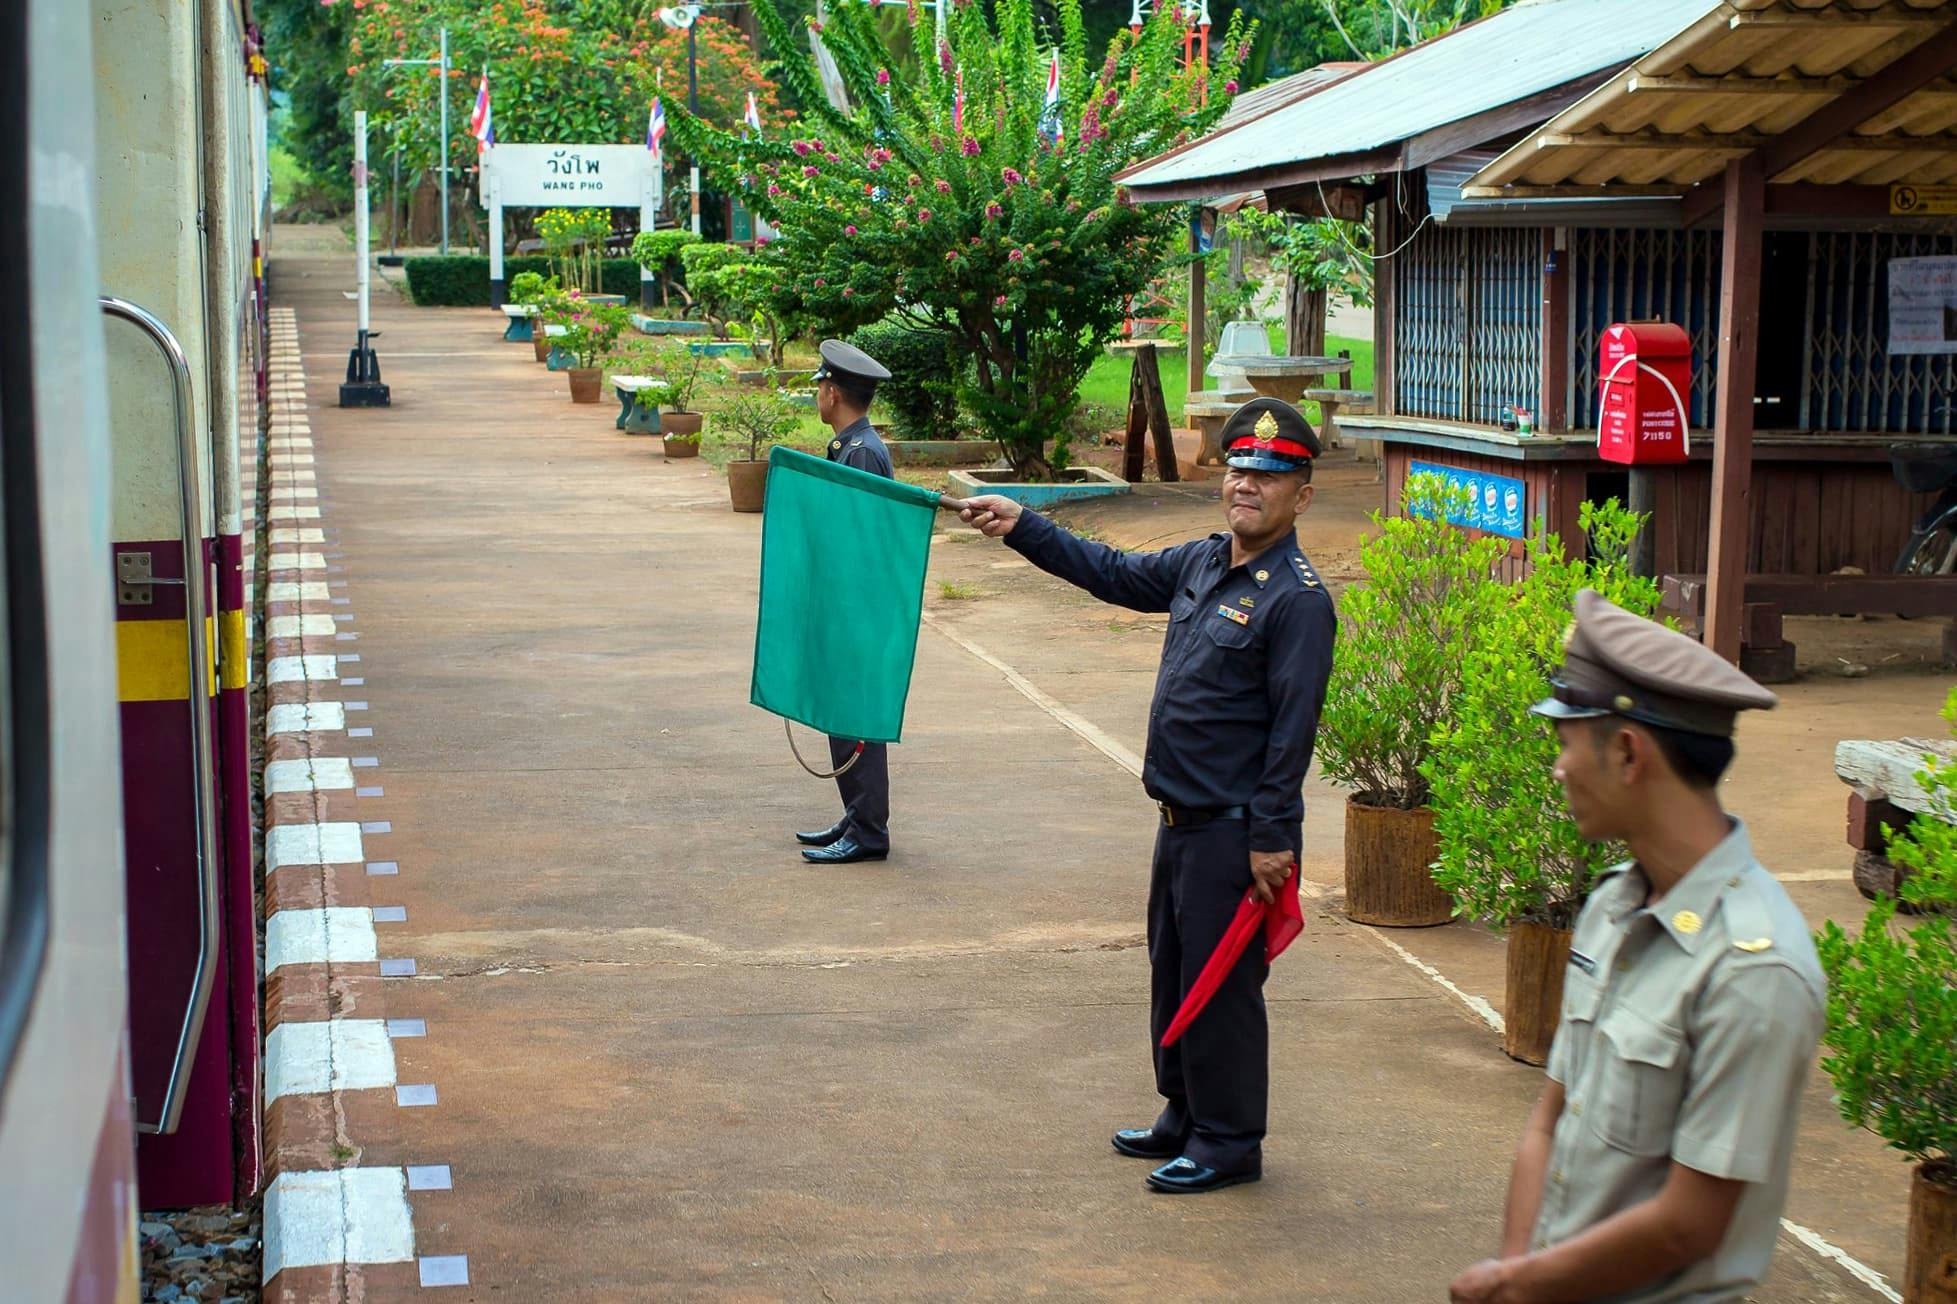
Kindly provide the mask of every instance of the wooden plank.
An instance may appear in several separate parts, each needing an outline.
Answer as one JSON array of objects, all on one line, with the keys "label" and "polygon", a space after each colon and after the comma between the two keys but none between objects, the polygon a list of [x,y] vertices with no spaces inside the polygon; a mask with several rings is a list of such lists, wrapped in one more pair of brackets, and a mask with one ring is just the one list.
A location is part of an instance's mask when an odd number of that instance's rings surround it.
[{"label": "wooden plank", "polygon": [[1856,789],[1880,797],[1908,811],[1931,815],[1949,822],[1957,822],[1949,808],[1947,799],[1935,804],[1915,778],[1931,755],[1947,760],[1957,756],[1957,746],[1948,740],[1906,738],[1899,740],[1845,740],[1838,743],[1835,754],[1835,773]]},{"label": "wooden plank", "polygon": [[1886,850],[1888,839],[1884,832],[1884,826],[1894,829],[1904,827],[1911,817],[1907,811],[1879,794],[1853,789],[1848,800],[1846,816],[1846,841],[1851,848],[1880,854]]},{"label": "wooden plank", "polygon": [[1730,162],[1725,171],[1714,465],[1712,490],[1709,569],[1712,579],[1707,608],[1706,643],[1734,663],[1739,656],[1739,612],[1749,529],[1749,496],[1762,246],[1761,223],[1764,177],[1755,159]]},{"label": "wooden plank", "polygon": [[[1390,267],[1386,274],[1375,276],[1375,300],[1374,323],[1376,410],[1384,416],[1399,412],[1395,384],[1395,359],[1393,347],[1394,322],[1397,310],[1396,270]],[[1399,237],[1390,193],[1375,206],[1376,248],[1383,250],[1398,248]]]},{"label": "wooden plank", "polygon": [[1790,526],[1790,552],[1786,570],[1799,573],[1816,574],[1835,568],[1820,566],[1821,494],[1822,476],[1810,468],[1803,468],[1788,489],[1791,501]]},{"label": "wooden plank", "polygon": [[1190,253],[1199,255],[1191,264],[1188,300],[1188,322],[1186,332],[1186,393],[1195,393],[1203,390],[1206,335],[1206,263],[1200,255],[1200,229],[1201,219],[1200,214],[1189,232]]},{"label": "wooden plank", "polygon": [[1144,480],[1144,442],[1148,429],[1148,415],[1146,403],[1141,391],[1140,349],[1131,361],[1131,380],[1123,447],[1123,478],[1133,485]]},{"label": "wooden plank", "polygon": [[[1838,615],[1884,613],[1915,617],[1957,616],[1957,576],[1773,574],[1746,575],[1743,594],[1743,603],[1774,603],[1792,615]],[[1697,612],[1705,609],[1711,588],[1706,575],[1693,573],[1668,573],[1661,582],[1667,607],[1684,612]]]},{"label": "wooden plank", "polygon": [[1557,231],[1545,228],[1542,238],[1546,271],[1542,278],[1542,299],[1540,317],[1540,386],[1538,428],[1545,433],[1566,433],[1570,428],[1569,404],[1571,287],[1568,264],[1571,256],[1569,248],[1556,248]]},{"label": "wooden plank", "polygon": [[1174,483],[1180,480],[1179,467],[1159,372],[1159,356],[1154,344],[1146,344],[1136,352],[1135,370],[1139,374],[1143,407],[1149,430],[1152,434],[1158,479],[1164,483]]},{"label": "wooden plank", "polygon": [[[1763,176],[1770,179],[1819,150],[1863,144],[1860,138],[1845,138],[1856,128],[1932,82],[1945,78],[1957,61],[1957,24],[1941,6],[1933,14],[1943,27],[1859,85],[1814,111],[1762,147],[1756,161]],[[1829,19],[1838,21],[1843,15],[1831,13]]]}]

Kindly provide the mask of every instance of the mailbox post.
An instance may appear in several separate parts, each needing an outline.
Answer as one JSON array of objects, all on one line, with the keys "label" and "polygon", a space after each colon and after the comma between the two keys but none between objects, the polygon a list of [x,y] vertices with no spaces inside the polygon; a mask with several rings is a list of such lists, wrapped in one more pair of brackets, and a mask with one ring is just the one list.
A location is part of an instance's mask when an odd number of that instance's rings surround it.
[{"label": "mailbox post", "polygon": [[1686,399],[1691,383],[1691,347],[1689,335],[1677,325],[1662,322],[1612,324],[1600,342],[1599,454],[1602,459],[1632,466],[1683,462],[1688,457],[1690,408]]}]

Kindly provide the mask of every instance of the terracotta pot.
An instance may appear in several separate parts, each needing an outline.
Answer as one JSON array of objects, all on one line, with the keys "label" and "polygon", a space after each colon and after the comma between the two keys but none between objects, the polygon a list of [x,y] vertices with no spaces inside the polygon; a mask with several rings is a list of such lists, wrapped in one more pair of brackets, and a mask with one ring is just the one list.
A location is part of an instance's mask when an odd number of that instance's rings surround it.
[{"label": "terracotta pot", "polygon": [[1534,923],[1521,923],[1511,926],[1507,940],[1504,1051],[1513,1058],[1537,1066],[1545,1064],[1558,1024],[1573,930]]},{"label": "terracotta pot", "polygon": [[542,363],[547,360],[550,344],[549,338],[542,326],[538,325],[534,331],[532,341],[535,361]]},{"label": "terracotta pot", "polygon": [[704,422],[704,414],[699,412],[684,412],[668,410],[662,408],[660,412],[660,430],[663,435],[679,435],[696,436],[701,432]]},{"label": "terracotta pot", "polygon": [[686,458],[695,458],[699,456],[700,446],[697,437],[683,437],[662,435],[663,454],[667,459]]},{"label": "terracotta pot", "polygon": [[602,396],[602,368],[573,367],[568,369],[571,396],[573,403],[597,404]]},{"label": "terracotta pot", "polygon": [[1427,927],[1451,921],[1454,903],[1451,896],[1434,885],[1430,867],[1437,857],[1432,808],[1405,809],[1367,804],[1349,797],[1345,809],[1345,913],[1357,923],[1393,927]]},{"label": "terracotta pot", "polygon": [[1901,1290],[1905,1304],[1957,1304],[1957,1162],[1945,1160],[1920,1164],[1915,1171],[1909,1204],[1910,1216],[1904,1277]]},{"label": "terracotta pot", "polygon": [[763,511],[768,463],[764,461],[733,461],[728,464],[727,471],[732,509],[736,512],[757,513]]}]

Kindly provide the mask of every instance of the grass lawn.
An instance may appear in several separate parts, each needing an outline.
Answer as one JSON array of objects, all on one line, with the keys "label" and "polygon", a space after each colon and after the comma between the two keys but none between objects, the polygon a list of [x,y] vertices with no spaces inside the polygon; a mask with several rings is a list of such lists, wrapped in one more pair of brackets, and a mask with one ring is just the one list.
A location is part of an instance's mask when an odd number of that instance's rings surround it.
[{"label": "grass lawn", "polygon": [[[1115,410],[1114,424],[1119,424],[1127,409],[1130,365],[1127,359],[1104,354],[1091,367],[1081,386],[1081,402],[1104,405]],[[1173,350],[1158,349],[1165,401],[1173,423],[1177,421],[1187,392],[1185,354],[1180,347]],[[1372,389],[1374,376],[1374,352],[1372,340],[1349,337],[1327,336],[1327,350],[1335,355],[1341,349],[1350,350],[1353,359],[1352,388]],[[1305,416],[1316,425],[1320,420],[1318,404],[1306,404]]]}]

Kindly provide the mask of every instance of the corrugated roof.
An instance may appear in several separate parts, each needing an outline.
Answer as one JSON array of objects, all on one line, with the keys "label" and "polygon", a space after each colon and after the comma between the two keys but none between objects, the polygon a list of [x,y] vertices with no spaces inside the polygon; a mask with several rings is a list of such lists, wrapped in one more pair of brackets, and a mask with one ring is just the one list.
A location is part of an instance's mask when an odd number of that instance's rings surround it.
[{"label": "corrugated roof", "polygon": [[[1721,175],[1728,161],[1757,151],[1773,159],[1784,137],[1858,87],[1880,82],[1930,40],[1949,41],[1957,6],[1938,0],[1727,0],[1521,141],[1471,178],[1465,190],[1471,195],[1570,193],[1661,186],[1681,191]],[[1841,184],[1935,183],[1957,177],[1957,83],[1940,76],[1827,146],[1793,159],[1768,181]],[[1939,74],[1951,64],[1946,50],[1928,63]]]},{"label": "corrugated roof", "polygon": [[[1233,129],[1216,131],[1198,142],[1131,169],[1121,180],[1141,199],[1149,189],[1180,192],[1203,183],[1230,190],[1233,177],[1280,178],[1283,168],[1350,156],[1371,170],[1386,170],[1373,155],[1441,127],[1487,113],[1617,67],[1649,51],[1716,6],[1717,0],[1522,0],[1509,9],[1417,46]],[[1446,153],[1475,142],[1458,140]]]}]

